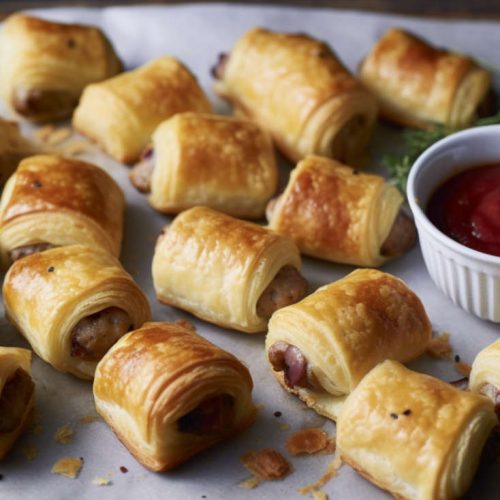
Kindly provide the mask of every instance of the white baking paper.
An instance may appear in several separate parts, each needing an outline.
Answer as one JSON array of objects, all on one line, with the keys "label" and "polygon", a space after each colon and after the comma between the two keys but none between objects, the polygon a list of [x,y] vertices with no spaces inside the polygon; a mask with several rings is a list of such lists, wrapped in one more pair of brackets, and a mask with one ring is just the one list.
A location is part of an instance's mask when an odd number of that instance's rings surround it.
[{"label": "white baking paper", "polygon": [[[152,473],[139,465],[102,421],[82,425],[79,418],[94,414],[91,384],[58,372],[35,356],[36,403],[42,429],[22,437],[12,452],[0,465],[0,499],[169,499],[301,498],[297,488],[316,481],[322,476],[333,457],[326,455],[290,458],[295,472],[284,480],[264,483],[253,490],[242,489],[238,484],[250,476],[240,462],[240,456],[250,450],[269,446],[283,451],[286,438],[293,432],[308,426],[321,426],[333,434],[336,427],[281,390],[264,360],[264,335],[249,336],[238,332],[221,329],[200,321],[194,321],[201,334],[239,357],[249,366],[255,383],[254,396],[256,403],[262,406],[255,425],[236,438],[206,451],[175,470],[161,474]],[[99,25],[109,35],[127,67],[131,68],[163,54],[172,54],[191,67],[220,112],[228,108],[212,94],[209,70],[220,52],[230,49],[243,32],[256,25],[292,32],[306,32],[331,44],[344,62],[353,70],[378,37],[390,26],[400,26],[416,32],[435,44],[474,55],[479,59],[500,67],[500,22],[421,19],[326,9],[293,8],[214,4],[131,8],[38,10],[36,14],[55,20]],[[189,315],[162,305],[155,300],[150,271],[154,244],[159,231],[171,219],[154,212],[128,182],[127,169],[95,150],[82,157],[98,164],[111,173],[125,191],[127,199],[126,224],[122,261],[151,299],[154,320],[194,319]],[[403,278],[422,299],[437,331],[450,331],[452,344],[463,360],[470,363],[479,350],[499,337],[500,326],[476,318],[459,309],[432,284],[423,263],[420,251],[417,247],[407,255],[385,266],[384,270]],[[337,477],[322,488],[333,500],[381,499],[390,497],[344,465]],[[354,268],[304,258],[304,270],[312,289],[346,275]],[[467,498],[498,500],[500,490],[495,480],[500,473],[499,463],[479,473]],[[378,165],[382,153],[398,149],[401,143],[399,131],[380,125],[370,151],[373,169],[380,172]],[[50,469],[57,459],[68,456],[83,457],[84,465],[79,477],[73,480],[51,474]],[[450,362],[422,358],[411,366],[451,381],[459,377]],[[1,318],[0,345],[28,346],[26,342]],[[74,441],[66,445],[55,442],[54,431],[66,423],[75,429]],[[286,181],[291,165],[282,162],[282,182]],[[31,462],[25,457],[31,447],[36,447],[37,455]],[[92,484],[97,477],[111,481],[105,487]],[[128,468],[128,473],[120,473],[120,465]],[[273,415],[276,410],[283,413],[279,418]],[[25,133],[31,130],[24,124]]]}]

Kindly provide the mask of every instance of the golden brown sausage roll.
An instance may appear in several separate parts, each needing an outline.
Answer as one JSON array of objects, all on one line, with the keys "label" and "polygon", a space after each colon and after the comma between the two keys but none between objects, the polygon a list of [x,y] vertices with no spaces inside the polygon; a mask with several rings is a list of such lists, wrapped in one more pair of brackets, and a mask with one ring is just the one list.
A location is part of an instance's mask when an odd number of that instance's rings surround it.
[{"label": "golden brown sausage roll", "polygon": [[337,422],[337,447],[343,460],[376,485],[387,490],[397,498],[427,500],[451,500],[461,498],[468,488],[477,467],[482,449],[496,422],[491,402],[481,396],[460,390],[438,379],[408,370],[396,361],[386,361],[373,369],[360,383],[347,399]]},{"label": "golden brown sausage roll", "polygon": [[432,334],[431,324],[420,300],[400,279],[373,269],[359,269],[339,281],[324,286],[298,303],[284,308],[274,313],[270,321],[266,341],[267,356],[278,382],[288,391],[297,396],[316,411],[329,418],[336,419],[346,396],[353,390],[365,374],[378,363],[386,359],[395,359],[406,362],[424,353]]},{"label": "golden brown sausage roll", "polygon": [[487,396],[493,401],[498,418],[500,419],[500,340],[497,340],[481,351],[476,357],[473,363],[469,381],[469,387],[471,391]]},{"label": "golden brown sausage roll", "polygon": [[156,471],[164,471],[172,468],[204,449],[244,429],[253,422],[256,412],[251,396],[253,384],[249,371],[238,359],[193,332],[177,324],[161,323],[146,323],[143,327],[125,336],[114,345],[98,365],[94,383],[94,394],[97,410],[137,460],[150,469]]},{"label": "golden brown sausage roll", "polygon": [[298,164],[291,174],[287,187],[281,196],[270,202],[267,213],[270,228],[293,239],[304,254],[335,262],[365,266],[379,266],[389,258],[402,254],[415,244],[416,231],[412,220],[400,210],[403,198],[397,189],[385,181],[381,176],[361,173],[336,161],[316,156],[308,156]]},{"label": "golden brown sausage roll", "polygon": [[360,68],[360,78],[378,97],[382,116],[389,120],[405,126],[420,127],[424,128],[433,123],[441,124],[455,128],[466,127],[476,118],[479,106],[487,98],[491,83],[491,76],[487,71],[477,65],[471,57],[435,48],[422,39],[400,29],[392,28],[387,31],[375,45],[363,61]]},{"label": "golden brown sausage roll", "polygon": [[377,114],[377,100],[356,78],[352,76],[326,44],[304,35],[275,33],[257,28],[248,32],[241,38],[228,56],[224,56],[214,70],[217,81],[215,91],[234,105],[237,112],[254,120],[262,127],[270,132],[281,151],[294,162],[309,154],[318,154],[350,162],[357,161],[371,137]]},{"label": "golden brown sausage roll", "polygon": [[31,377],[31,351],[26,349],[10,347],[0,347],[0,460],[4,458],[28,424],[30,420],[34,402],[34,384]]},{"label": "golden brown sausage roll", "polygon": [[138,286],[114,256],[102,250],[76,245],[52,249],[27,256],[15,262],[6,275],[3,287],[3,294],[7,316],[30,343],[35,352],[43,359],[57,369],[87,379],[92,378],[98,361],[117,340],[127,332],[139,327],[150,318],[149,302]]},{"label": "golden brown sausage roll", "polygon": [[267,135],[251,122],[220,116],[188,112],[179,114],[160,124],[153,136],[154,157],[146,158],[134,168],[130,175],[132,183],[142,192],[150,192],[149,201],[152,207],[162,212],[175,213],[199,205],[207,206],[238,217],[259,218],[264,215],[266,204],[274,193],[278,182],[278,172],[271,142]]},{"label": "golden brown sausage roll", "polygon": [[9,106],[19,114],[31,120],[53,120],[69,117],[76,106],[83,88],[89,83],[97,82],[110,77],[121,71],[122,65],[108,39],[98,28],[88,26],[64,24],[49,21],[22,14],[14,14],[6,20],[0,39],[0,64],[2,76],[0,80],[0,93]]},{"label": "golden brown sausage roll", "polygon": [[186,310],[199,317],[223,327],[233,328],[248,333],[265,331],[268,319],[276,309],[300,300],[307,293],[307,283],[299,272],[301,264],[299,251],[291,240],[252,223],[239,220],[205,207],[195,207],[180,214],[158,239],[152,265],[154,285],[158,299],[162,302]]},{"label": "golden brown sausage roll", "polygon": [[0,249],[3,261],[8,262],[34,252],[52,247],[79,243],[103,249],[116,256],[120,255],[123,227],[124,196],[120,188],[112,178],[102,169],[89,163],[52,155],[38,155],[23,160],[16,171],[6,183],[0,206]]},{"label": "golden brown sausage roll", "polygon": [[21,135],[18,124],[14,122],[0,119],[0,190],[2,189],[6,181],[15,170],[22,159],[28,156],[36,154],[37,148]]},{"label": "golden brown sausage roll", "polygon": [[148,144],[155,129],[160,123],[177,113],[186,111],[211,112],[210,103],[199,86],[195,78],[185,66],[173,57],[164,56],[134,70],[122,74],[100,83],[87,86],[84,91],[80,103],[73,116],[73,127],[94,141],[108,154],[117,160],[126,163],[135,163],[140,157],[141,153]]}]

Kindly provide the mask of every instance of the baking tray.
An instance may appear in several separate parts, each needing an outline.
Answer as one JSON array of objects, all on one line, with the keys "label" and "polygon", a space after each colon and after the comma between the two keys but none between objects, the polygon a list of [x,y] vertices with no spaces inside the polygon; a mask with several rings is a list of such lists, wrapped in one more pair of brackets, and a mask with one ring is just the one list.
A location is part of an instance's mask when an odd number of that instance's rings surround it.
[{"label": "baking tray", "polygon": [[[151,299],[154,320],[169,321],[184,318],[194,322],[200,334],[239,357],[249,366],[255,384],[254,398],[260,409],[257,420],[246,432],[199,455],[180,467],[168,473],[151,473],[136,462],[102,420],[82,424],[81,418],[95,415],[91,384],[58,372],[35,356],[33,365],[39,425],[21,438],[11,453],[0,465],[0,499],[130,498],[167,499],[302,498],[297,488],[318,481],[333,458],[330,454],[290,458],[284,448],[286,437],[304,427],[319,426],[334,435],[335,425],[318,415],[280,389],[264,360],[264,335],[248,335],[218,328],[195,319],[189,315],[157,303],[154,294],[150,270],[155,240],[160,230],[171,218],[154,212],[143,197],[131,187],[127,178],[128,169],[91,148],[82,158],[96,163],[109,172],[125,191],[127,200],[125,234],[121,261]],[[399,26],[414,31],[435,44],[471,54],[480,60],[500,67],[500,22],[432,20],[326,9],[273,7],[218,4],[193,4],[181,6],[142,7],[116,7],[104,9],[61,9],[32,11],[37,15],[60,21],[96,24],[106,31],[129,69],[163,54],[171,54],[185,62],[197,76],[219,112],[230,111],[212,92],[209,71],[219,52],[230,49],[243,32],[256,25],[291,32],[304,32],[328,42],[352,71],[377,38],[390,26]],[[470,364],[478,351],[499,337],[499,325],[479,320],[458,308],[434,286],[428,275],[418,247],[407,255],[384,266],[384,270],[404,279],[422,300],[437,332],[449,331],[455,352]],[[282,481],[266,482],[251,490],[241,488],[240,483],[251,476],[240,463],[240,456],[249,450],[269,446],[284,452],[293,464],[294,472]],[[345,465],[336,477],[322,488],[332,499],[389,499],[388,494],[373,486]],[[304,271],[312,289],[342,277],[354,268],[304,258]],[[399,130],[379,125],[370,149],[370,171],[384,173],[379,164],[382,153],[396,150],[401,141]],[[498,500],[499,462],[479,472],[467,498]],[[460,378],[450,361],[437,361],[424,357],[411,364],[412,368],[449,380]],[[84,458],[84,465],[77,479],[73,480],[50,473],[54,461],[69,456]],[[0,313],[0,345],[29,346],[3,318],[3,309]],[[76,431],[72,442],[63,446],[54,439],[55,430],[68,424]],[[281,160],[282,185],[286,181],[292,165]],[[102,487],[93,483],[96,478],[105,478],[109,483]],[[27,135],[32,131],[28,125],[22,125]],[[273,416],[279,410],[281,417]]]}]

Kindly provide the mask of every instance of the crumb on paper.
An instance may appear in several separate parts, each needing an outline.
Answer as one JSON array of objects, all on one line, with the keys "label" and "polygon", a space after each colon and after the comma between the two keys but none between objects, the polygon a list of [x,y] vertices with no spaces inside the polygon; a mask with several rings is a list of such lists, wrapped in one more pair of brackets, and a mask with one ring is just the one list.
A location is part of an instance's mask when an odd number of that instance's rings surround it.
[{"label": "crumb on paper", "polygon": [[59,460],[54,464],[51,470],[52,473],[62,475],[69,478],[74,479],[77,477],[83,465],[83,458],[66,457]]},{"label": "crumb on paper", "polygon": [[37,456],[38,452],[36,447],[32,445],[26,445],[21,450],[25,457],[29,462],[32,462]]},{"label": "crumb on paper", "polygon": [[175,325],[176,324],[187,329],[191,331],[196,332],[196,328],[195,325],[191,322],[187,320],[183,319],[176,319],[175,321]]},{"label": "crumb on paper", "polygon": [[314,500],[328,500],[328,495],[324,492],[320,490],[312,492],[312,493]]},{"label": "crumb on paper", "polygon": [[325,431],[319,428],[306,428],[292,434],[286,441],[286,449],[291,455],[308,454],[315,454],[325,449],[329,442],[329,436]]},{"label": "crumb on paper", "polygon": [[62,444],[68,444],[72,441],[74,434],[74,430],[67,424],[63,426],[59,428],[58,428],[54,435],[54,440]]},{"label": "crumb on paper", "polygon": [[107,478],[103,477],[97,477],[93,479],[92,484],[100,486],[106,486],[111,484],[111,480]]},{"label": "crumb on paper", "polygon": [[448,332],[444,332],[430,339],[427,347],[426,352],[430,357],[441,359],[447,359],[451,357],[453,353],[453,349],[450,343],[450,335]]},{"label": "crumb on paper", "polygon": [[102,418],[97,415],[86,415],[81,417],[80,416],[79,422],[82,424],[90,424],[102,420],[100,419]]},{"label": "crumb on paper", "polygon": [[279,429],[285,430],[285,431],[290,429],[290,424],[286,423],[281,423],[279,427],[281,428]]},{"label": "crumb on paper", "polygon": [[342,461],[339,455],[336,455],[334,459],[328,466],[326,471],[320,479],[316,482],[312,484],[299,488],[298,492],[303,495],[306,495],[312,493],[317,492],[327,483],[337,475],[338,471],[342,465]]},{"label": "crumb on paper", "polygon": [[262,480],[276,480],[281,479],[288,475],[291,471],[291,465],[279,452],[271,448],[267,448],[247,453],[241,457],[241,461],[246,468],[253,474]]},{"label": "crumb on paper", "polygon": [[48,124],[36,129],[33,133],[33,137],[37,140],[41,142],[46,142],[51,134],[53,134],[53,133],[55,129],[54,125],[50,124]]},{"label": "crumb on paper", "polygon": [[55,130],[47,137],[46,142],[49,145],[56,145],[61,143],[65,141],[70,137],[72,133],[71,129],[64,127],[66,128],[60,128]]},{"label": "crumb on paper", "polygon": [[469,378],[472,367],[471,366],[471,365],[462,361],[459,361],[454,363],[454,367],[456,371],[465,377]]},{"label": "crumb on paper", "polygon": [[256,476],[251,476],[251,477],[243,481],[237,485],[241,488],[246,489],[253,489],[257,487],[260,484],[261,480]]},{"label": "crumb on paper", "polygon": [[78,141],[74,141],[66,145],[62,149],[62,153],[68,156],[78,156],[85,153],[89,151],[89,144],[84,141],[80,140]]}]

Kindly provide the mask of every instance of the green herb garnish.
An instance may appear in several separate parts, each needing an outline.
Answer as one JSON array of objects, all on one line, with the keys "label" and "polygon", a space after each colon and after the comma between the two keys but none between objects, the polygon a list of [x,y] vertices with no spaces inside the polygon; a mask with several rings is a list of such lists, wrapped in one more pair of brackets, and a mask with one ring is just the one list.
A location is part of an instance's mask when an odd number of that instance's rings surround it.
[{"label": "green herb garnish", "polygon": [[[404,129],[402,135],[406,153],[402,155],[392,154],[387,154],[382,158],[382,162],[389,172],[389,181],[400,189],[404,194],[406,191],[406,186],[408,175],[413,164],[422,153],[434,143],[457,130],[449,127],[437,125],[429,129],[424,130],[416,129]],[[492,116],[476,120],[469,128],[487,125],[500,124],[500,112]]]}]

